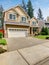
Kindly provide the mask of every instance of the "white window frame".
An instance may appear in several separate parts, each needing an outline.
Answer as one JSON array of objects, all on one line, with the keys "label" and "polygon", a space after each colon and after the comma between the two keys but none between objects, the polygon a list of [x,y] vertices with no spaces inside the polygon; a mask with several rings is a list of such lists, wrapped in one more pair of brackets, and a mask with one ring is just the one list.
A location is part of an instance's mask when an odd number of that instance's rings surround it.
[{"label": "white window frame", "polygon": [[[34,20],[32,23],[33,25],[36,25],[36,22]],[[34,22],[34,24],[33,23]]]},{"label": "white window frame", "polygon": [[[16,14],[14,13],[9,13],[9,18],[7,19],[14,20],[16,20]],[[15,19],[14,18],[10,19],[10,14],[15,15]]]},{"label": "white window frame", "polygon": [[21,20],[22,22],[26,23],[26,21],[22,21],[22,17],[26,18],[27,21],[27,18],[23,16],[22,15]]}]

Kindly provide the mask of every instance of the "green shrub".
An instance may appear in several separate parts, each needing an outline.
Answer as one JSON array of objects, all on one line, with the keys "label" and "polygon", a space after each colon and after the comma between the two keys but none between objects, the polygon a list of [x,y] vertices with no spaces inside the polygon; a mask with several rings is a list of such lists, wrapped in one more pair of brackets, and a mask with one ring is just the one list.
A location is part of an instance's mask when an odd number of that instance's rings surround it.
[{"label": "green shrub", "polygon": [[43,27],[41,31],[41,32],[45,32],[45,28]]},{"label": "green shrub", "polygon": [[5,39],[0,39],[0,45],[7,45],[7,43]]},{"label": "green shrub", "polygon": [[45,32],[41,32],[41,35],[46,35]]},{"label": "green shrub", "polygon": [[3,33],[0,32],[0,38],[4,37],[3,36]]},{"label": "green shrub", "polygon": [[49,33],[48,34],[48,29],[49,28],[45,27],[45,35],[48,35]]},{"label": "green shrub", "polygon": [[49,33],[48,32],[48,28],[47,27],[43,27],[40,33],[42,35],[48,35]]}]

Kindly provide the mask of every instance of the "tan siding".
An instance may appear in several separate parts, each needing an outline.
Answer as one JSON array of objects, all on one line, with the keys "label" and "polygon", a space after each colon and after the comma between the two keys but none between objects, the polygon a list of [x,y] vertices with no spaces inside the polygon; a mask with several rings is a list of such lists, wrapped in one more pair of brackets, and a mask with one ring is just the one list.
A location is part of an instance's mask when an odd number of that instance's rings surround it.
[{"label": "tan siding", "polygon": [[[29,18],[27,19],[27,15],[18,7],[11,9],[5,12],[5,16],[4,19],[5,21],[11,22],[12,21],[12,22],[20,22],[21,21],[21,17],[26,17],[27,20],[25,21],[28,22],[28,20]],[[9,15],[10,13],[15,13],[16,14],[16,20],[9,20]],[[16,13],[18,13],[16,14]],[[18,14],[18,16],[17,15]]]},{"label": "tan siding", "polygon": [[[30,20],[30,26],[37,27],[39,27],[38,24],[38,23],[37,19],[33,18],[31,19]],[[34,26],[32,22],[36,22],[36,25]]]},{"label": "tan siding", "polygon": [[[36,22],[37,22],[37,20],[33,18],[30,20],[30,26],[34,20],[35,23]],[[39,23],[37,23],[37,24],[38,24]]]}]

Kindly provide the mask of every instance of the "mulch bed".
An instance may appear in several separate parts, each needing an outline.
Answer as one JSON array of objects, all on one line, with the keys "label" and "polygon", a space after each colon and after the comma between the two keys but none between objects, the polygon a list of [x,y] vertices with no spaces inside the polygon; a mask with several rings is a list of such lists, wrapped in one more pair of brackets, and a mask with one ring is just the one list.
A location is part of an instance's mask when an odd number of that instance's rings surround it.
[{"label": "mulch bed", "polygon": [[0,54],[6,52],[8,50],[6,50],[1,47],[0,48]]}]

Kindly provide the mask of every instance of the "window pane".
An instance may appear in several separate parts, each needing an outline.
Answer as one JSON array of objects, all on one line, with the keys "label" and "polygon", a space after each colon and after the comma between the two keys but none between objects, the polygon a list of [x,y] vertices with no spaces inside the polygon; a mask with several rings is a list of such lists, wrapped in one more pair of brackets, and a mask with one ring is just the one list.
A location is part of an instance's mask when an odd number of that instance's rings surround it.
[{"label": "window pane", "polygon": [[10,13],[9,18],[12,19],[12,14],[11,15]]},{"label": "window pane", "polygon": [[24,17],[22,17],[22,21],[26,22],[26,18]]},{"label": "window pane", "polygon": [[10,14],[9,17],[11,20],[15,20],[16,18],[17,17],[13,14]]},{"label": "window pane", "polygon": [[14,20],[16,19],[15,15],[12,16]]},{"label": "window pane", "polygon": [[35,24],[36,26],[36,22],[32,22],[34,26]]}]

